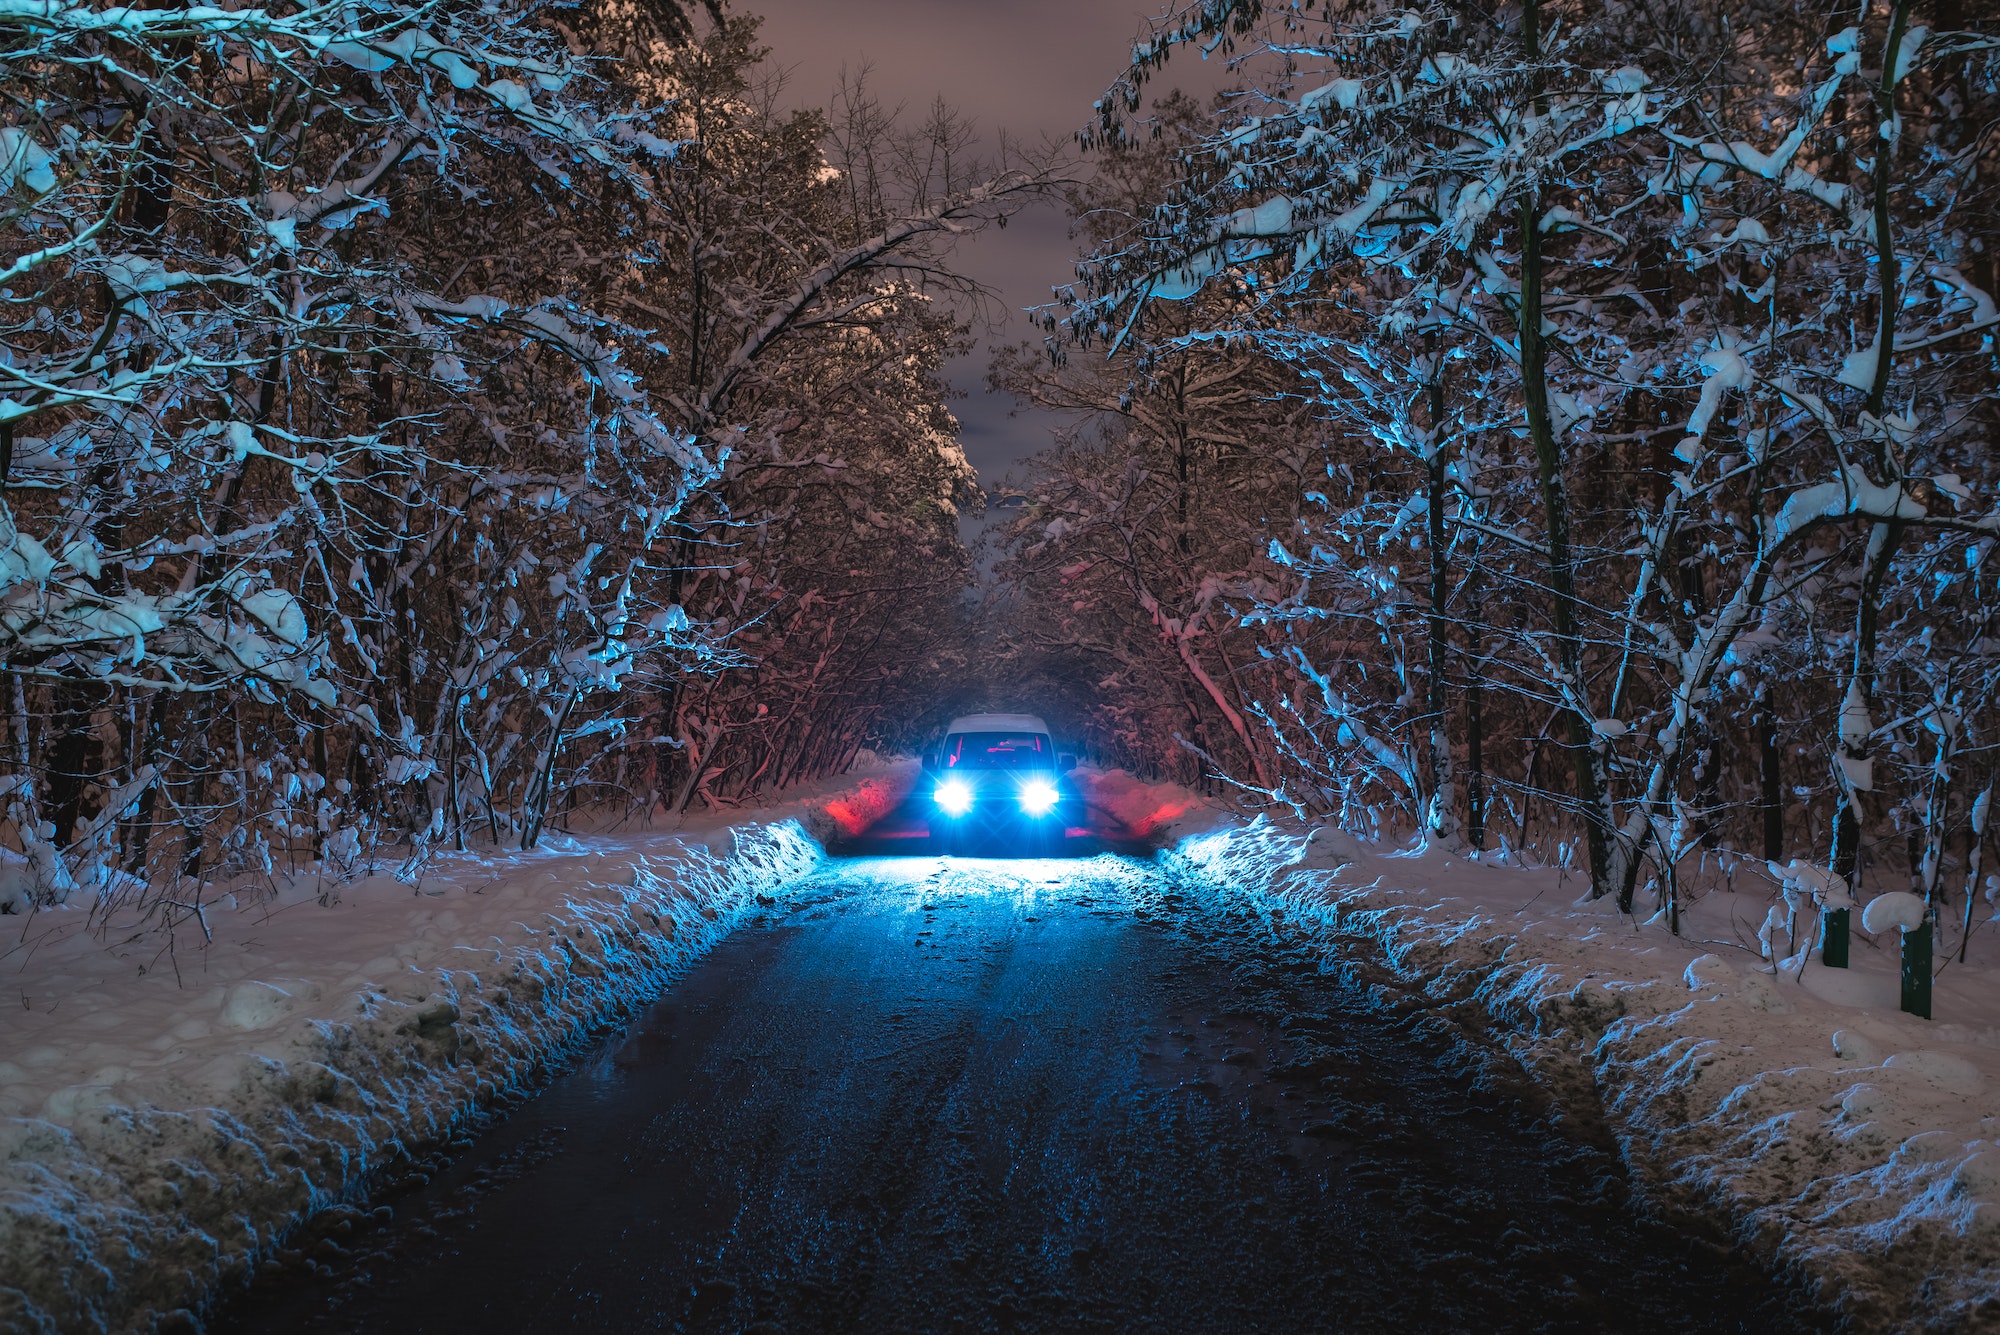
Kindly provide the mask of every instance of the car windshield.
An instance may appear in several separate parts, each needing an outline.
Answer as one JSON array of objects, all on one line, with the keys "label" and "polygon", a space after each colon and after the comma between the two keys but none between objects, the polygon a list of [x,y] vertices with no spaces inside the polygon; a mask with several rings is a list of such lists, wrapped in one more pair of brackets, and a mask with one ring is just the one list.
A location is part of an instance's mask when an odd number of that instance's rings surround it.
[{"label": "car windshield", "polygon": [[1042,734],[993,732],[953,734],[946,739],[943,749],[943,765],[947,769],[1046,769],[1054,766],[1053,749],[1048,737]]}]

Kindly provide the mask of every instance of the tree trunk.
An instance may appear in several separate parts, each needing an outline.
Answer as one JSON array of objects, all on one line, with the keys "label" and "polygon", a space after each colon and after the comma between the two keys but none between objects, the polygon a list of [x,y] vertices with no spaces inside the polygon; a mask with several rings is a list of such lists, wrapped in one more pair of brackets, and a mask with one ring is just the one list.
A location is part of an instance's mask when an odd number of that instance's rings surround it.
[{"label": "tree trunk", "polygon": [[549,803],[553,772],[562,746],[568,718],[581,694],[580,688],[572,688],[553,724],[549,745],[538,771],[534,787],[530,789],[524,806],[521,850],[527,851],[535,847],[542,831]]},{"label": "tree trunk", "polygon": [[1483,627],[1475,573],[1468,580],[1468,636],[1470,663],[1466,686],[1468,761],[1467,802],[1468,838],[1474,851],[1484,850],[1486,831],[1486,782],[1483,749],[1484,676]]},{"label": "tree trunk", "polygon": [[51,722],[55,737],[48,764],[46,811],[55,828],[53,843],[58,847],[68,847],[74,837],[76,824],[83,815],[82,806],[85,785],[96,778],[101,748],[94,729],[93,715],[101,697],[99,688],[87,683],[60,681],[54,686]]},{"label": "tree trunk", "polygon": [[[1545,512],[1553,605],[1551,611],[1559,669],[1573,698],[1581,701],[1586,690],[1566,480],[1548,397],[1547,348],[1541,326],[1544,318],[1538,196],[1531,192],[1523,200],[1517,217],[1522,237],[1522,289],[1517,321],[1521,355],[1522,390]],[[1605,807],[1604,782],[1595,736],[1582,710],[1573,706],[1566,711],[1567,744],[1575,779],[1577,804],[1584,823],[1593,899],[1611,892],[1610,845],[1611,823]],[[1525,38],[1530,59],[1539,60],[1538,2],[1531,0],[1524,9]]]},{"label": "tree trunk", "polygon": [[[1872,789],[1871,733],[1873,726],[1881,587],[1903,532],[1903,524],[1892,521],[1873,525],[1866,550],[1856,623],[1855,646],[1835,744],[1841,773],[1830,862],[1834,870],[1856,886],[1862,836],[1859,793]],[[1872,165],[1875,260],[1879,299],[1874,368],[1865,409],[1878,420],[1884,415],[1893,360],[1897,310],[1900,303],[1898,266],[1889,199],[1896,144],[1894,139],[1878,134]],[[1897,0],[1892,10],[1876,98],[1879,125],[1895,125],[1894,79],[1909,15],[1909,0]],[[1875,445],[1875,481],[1893,482],[1894,463],[1885,433],[1878,433]]]},{"label": "tree trunk", "polygon": [[1756,731],[1760,758],[1760,806],[1762,821],[1763,856],[1768,861],[1778,862],[1784,860],[1785,846],[1781,754],[1779,742],[1777,719],[1766,688],[1760,694],[1753,725]]},{"label": "tree trunk", "polygon": [[1430,797],[1426,826],[1428,836],[1452,847],[1458,842],[1455,789],[1448,726],[1448,688],[1449,639],[1446,606],[1449,596],[1449,565],[1444,513],[1446,494],[1445,456],[1442,446],[1444,403],[1440,363],[1434,334],[1430,338],[1429,426],[1431,455],[1427,461],[1427,534],[1430,580],[1427,625],[1427,756]]},{"label": "tree trunk", "polygon": [[[158,794],[165,781],[164,774],[140,794],[136,808],[128,822],[121,842],[125,850],[125,870],[130,875],[144,877],[147,865]],[[131,767],[134,773],[157,763],[164,729],[164,717],[170,705],[169,697],[154,692],[146,697],[145,718]]]}]

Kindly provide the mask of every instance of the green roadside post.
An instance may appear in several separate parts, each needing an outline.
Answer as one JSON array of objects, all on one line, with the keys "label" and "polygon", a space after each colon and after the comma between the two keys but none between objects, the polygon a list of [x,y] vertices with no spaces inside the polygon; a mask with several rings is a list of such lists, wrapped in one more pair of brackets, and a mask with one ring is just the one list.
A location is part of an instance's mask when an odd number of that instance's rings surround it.
[{"label": "green roadside post", "polygon": [[1904,891],[1887,891],[1872,898],[1863,911],[1863,926],[1871,933],[1883,934],[1893,929],[1900,934],[1900,1011],[1928,1019],[1932,1017],[1932,970],[1935,917],[1935,907],[1917,895]]},{"label": "green roadside post", "polygon": [[1901,933],[1901,1011],[1927,1019],[1931,1018],[1932,1002],[1933,929],[1931,914],[1926,913],[1919,925]]},{"label": "green roadside post", "polygon": [[1810,893],[1812,903],[1816,906],[1821,960],[1829,968],[1849,968],[1852,899],[1847,881],[1836,872],[1796,859],[1782,865],[1774,860],[1767,860],[1765,864],[1773,878],[1782,886],[1788,907],[1796,903],[1799,893]]},{"label": "green roadside post", "polygon": [[1822,913],[1822,962],[1825,966],[1835,968],[1849,968],[1850,924],[1851,909],[1845,907],[1824,909]]}]

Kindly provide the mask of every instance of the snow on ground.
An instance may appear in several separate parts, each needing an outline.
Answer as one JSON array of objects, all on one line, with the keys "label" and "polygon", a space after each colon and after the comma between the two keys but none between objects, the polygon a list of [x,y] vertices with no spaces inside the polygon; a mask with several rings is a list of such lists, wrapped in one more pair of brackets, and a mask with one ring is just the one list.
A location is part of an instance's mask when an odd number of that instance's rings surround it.
[{"label": "snow on ground", "polygon": [[1088,804],[1110,816],[1126,832],[1139,839],[1160,838],[1171,833],[1179,821],[1212,819],[1213,807],[1193,791],[1170,783],[1147,783],[1120,769],[1102,769],[1092,766],[1080,766],[1072,773]]},{"label": "snow on ground", "polygon": [[914,762],[890,762],[726,824],[711,820],[668,831],[549,838],[529,855],[443,855],[412,885],[384,873],[337,886],[278,876],[276,893],[220,898],[178,930],[99,931],[80,908],[0,919],[0,994],[9,1004],[0,1037],[0,1330],[123,1330],[147,1325],[152,1314],[197,1306],[219,1284],[273,1253],[302,1221],[325,1207],[360,1199],[381,1172],[450,1137],[478,1110],[532,1085],[590,1034],[641,1006],[757,905],[820,858],[818,839],[861,828],[898,802],[914,781]]},{"label": "snow on ground", "polygon": [[1858,1329],[2000,1330],[2000,989],[2000,923],[1988,919],[1974,935],[1968,962],[1943,965],[1929,1022],[1899,1012],[1897,940],[1869,938],[1856,924],[1852,969],[1825,969],[1813,955],[1802,970],[1772,971],[1757,943],[1774,888],[1745,875],[1684,910],[1679,938],[1662,925],[1620,916],[1609,901],[1577,903],[1579,881],[1556,871],[1480,864],[1438,849],[1389,851],[1326,829],[1313,836],[1263,819],[1248,824],[1210,814],[1183,818],[1176,852],[1212,879],[1261,898],[1274,919],[1372,937],[1393,969],[1462,1021],[1501,1040],[1559,1099],[1598,1102],[1648,1200],[1667,1215],[1716,1221]]}]

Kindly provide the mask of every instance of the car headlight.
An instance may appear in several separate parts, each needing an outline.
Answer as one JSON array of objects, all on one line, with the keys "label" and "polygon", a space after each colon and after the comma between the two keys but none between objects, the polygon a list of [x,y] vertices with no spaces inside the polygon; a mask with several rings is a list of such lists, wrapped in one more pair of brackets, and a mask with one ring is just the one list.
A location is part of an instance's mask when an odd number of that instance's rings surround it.
[{"label": "car headlight", "polygon": [[1024,812],[1031,816],[1041,816],[1052,810],[1059,800],[1059,793],[1055,784],[1048,779],[1036,778],[1022,784],[1018,793],[1019,802]]},{"label": "car headlight", "polygon": [[939,807],[952,817],[964,816],[973,804],[974,796],[970,785],[960,778],[948,778],[940,783],[934,793],[934,799]]}]

